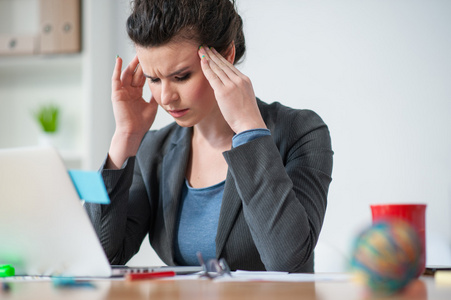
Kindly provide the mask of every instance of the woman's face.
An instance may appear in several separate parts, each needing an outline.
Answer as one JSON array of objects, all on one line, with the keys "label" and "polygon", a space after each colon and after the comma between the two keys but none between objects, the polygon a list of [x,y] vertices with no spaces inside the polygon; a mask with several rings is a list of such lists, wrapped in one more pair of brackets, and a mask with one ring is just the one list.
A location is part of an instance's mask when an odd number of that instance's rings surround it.
[{"label": "woman's face", "polygon": [[170,43],[162,46],[145,48],[137,46],[136,48],[139,61],[144,73],[147,78],[152,95],[160,106],[171,115],[180,126],[189,127],[193,126],[197,124],[208,116],[213,117],[213,115],[219,112],[219,108],[215,99],[213,90],[204,75],[201,68],[198,52],[198,46],[191,42],[185,41],[170,42]]}]

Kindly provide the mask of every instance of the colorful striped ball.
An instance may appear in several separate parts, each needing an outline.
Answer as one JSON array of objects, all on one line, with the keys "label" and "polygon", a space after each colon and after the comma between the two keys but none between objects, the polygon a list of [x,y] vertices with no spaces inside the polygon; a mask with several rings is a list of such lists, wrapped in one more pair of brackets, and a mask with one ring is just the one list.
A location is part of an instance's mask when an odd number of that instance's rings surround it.
[{"label": "colorful striped ball", "polygon": [[363,282],[372,292],[382,294],[389,294],[394,293],[402,289],[416,277],[417,272],[420,267],[421,244],[417,232],[408,223],[395,219],[375,223],[369,228],[361,233],[356,240],[353,253],[351,266],[358,280]]}]

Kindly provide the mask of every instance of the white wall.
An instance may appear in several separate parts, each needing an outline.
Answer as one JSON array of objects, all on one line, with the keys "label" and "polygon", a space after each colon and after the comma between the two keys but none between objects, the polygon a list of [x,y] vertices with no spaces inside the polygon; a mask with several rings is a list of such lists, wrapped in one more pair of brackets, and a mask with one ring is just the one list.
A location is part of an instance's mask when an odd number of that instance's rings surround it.
[{"label": "white wall", "polygon": [[[446,0],[377,0],[370,1],[354,0],[326,1],[290,0],[238,0],[239,11],[244,19],[248,51],[240,69],[252,79],[256,95],[266,102],[278,101],[288,106],[311,109],[320,114],[329,126],[335,154],[334,159],[333,181],[330,188],[328,208],[316,259],[317,271],[343,269],[341,262],[333,257],[342,258],[349,255],[350,246],[357,232],[369,224],[371,218],[369,205],[375,203],[427,203],[428,264],[451,263],[450,241],[451,237],[451,83],[451,2]],[[118,31],[125,30],[123,25],[128,11],[128,1],[122,0],[117,13],[124,20],[117,23]],[[123,41],[118,48],[124,58],[131,58],[133,50],[128,41]],[[131,263],[148,263],[147,257],[151,251],[147,247]],[[153,128],[160,128],[172,120],[160,113]]]}]

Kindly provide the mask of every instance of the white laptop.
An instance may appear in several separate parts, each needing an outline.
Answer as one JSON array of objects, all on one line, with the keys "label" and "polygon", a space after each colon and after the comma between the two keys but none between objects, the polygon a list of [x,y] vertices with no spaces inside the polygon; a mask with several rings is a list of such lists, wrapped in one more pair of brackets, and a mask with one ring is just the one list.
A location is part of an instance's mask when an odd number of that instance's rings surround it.
[{"label": "white laptop", "polygon": [[[27,275],[47,275],[89,277],[107,277],[123,273],[130,269],[119,268],[116,273],[110,265],[103,250],[86,212],[82,205],[77,192],[58,152],[53,147],[26,147],[28,148],[0,149],[0,264],[10,264],[15,268],[16,274]],[[200,271],[200,267],[167,267],[179,273],[187,273]],[[139,268],[140,271],[156,271],[159,267]]]}]

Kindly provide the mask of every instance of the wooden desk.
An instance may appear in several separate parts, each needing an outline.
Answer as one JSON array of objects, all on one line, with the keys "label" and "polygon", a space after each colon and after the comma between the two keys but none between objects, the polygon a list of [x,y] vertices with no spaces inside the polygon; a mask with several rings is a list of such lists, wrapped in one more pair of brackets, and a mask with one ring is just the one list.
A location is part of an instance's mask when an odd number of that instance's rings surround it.
[{"label": "wooden desk", "polygon": [[[124,281],[94,281],[95,288],[56,288],[49,282],[29,282],[13,283],[9,292],[0,291],[0,299],[43,299],[47,300],[62,299],[68,300],[75,299],[89,300],[94,299],[130,300],[139,299],[179,300],[188,299],[228,300],[235,299],[257,300],[316,299],[326,300],[331,299],[372,299],[371,295],[366,294],[364,289],[352,282],[304,282],[300,283],[280,282],[213,282],[206,280],[174,281],[160,281],[152,280],[128,282]],[[404,292],[395,296],[379,298],[374,297],[374,299],[388,299],[447,300],[451,299],[451,286],[440,287],[435,284],[433,277],[423,277],[416,281]]]}]

